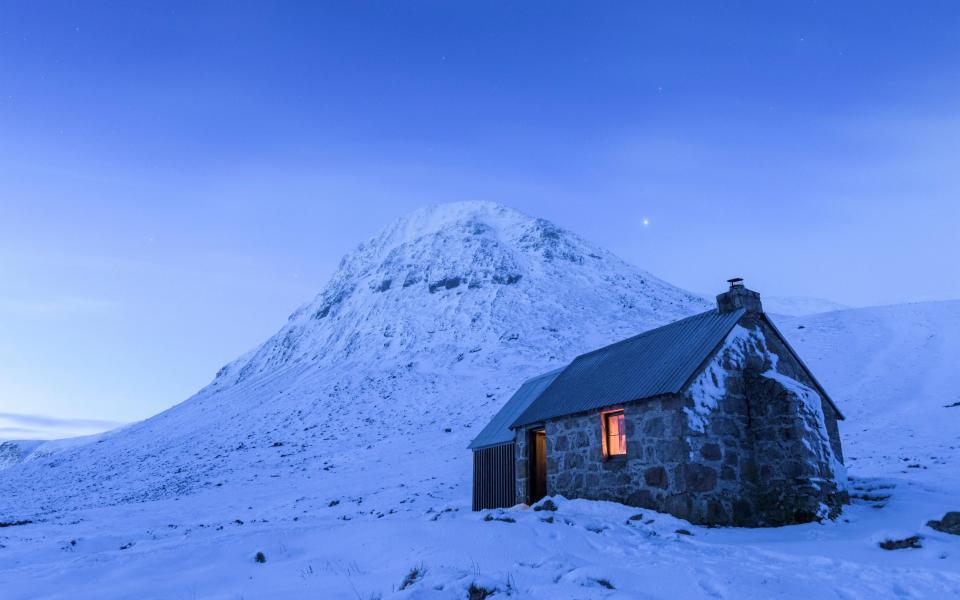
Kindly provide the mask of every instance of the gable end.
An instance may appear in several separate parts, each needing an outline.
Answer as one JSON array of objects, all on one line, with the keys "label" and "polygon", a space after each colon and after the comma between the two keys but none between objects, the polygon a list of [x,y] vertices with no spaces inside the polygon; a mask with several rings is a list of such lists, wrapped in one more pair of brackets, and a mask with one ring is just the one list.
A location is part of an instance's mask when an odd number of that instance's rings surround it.
[{"label": "gable end", "polygon": [[786,338],[767,315],[764,313],[762,316],[763,320],[777,336],[781,342],[791,355],[798,363],[814,385],[817,391],[829,404],[836,414],[838,420],[846,420],[843,414],[803,360],[790,344]]}]

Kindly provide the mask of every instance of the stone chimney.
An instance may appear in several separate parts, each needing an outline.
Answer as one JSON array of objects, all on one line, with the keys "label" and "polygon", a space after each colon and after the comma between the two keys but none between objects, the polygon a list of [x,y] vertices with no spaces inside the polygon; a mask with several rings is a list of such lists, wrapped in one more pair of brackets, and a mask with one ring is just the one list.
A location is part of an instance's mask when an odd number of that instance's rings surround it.
[{"label": "stone chimney", "polygon": [[727,292],[720,294],[716,297],[718,309],[722,313],[732,312],[743,307],[748,313],[762,313],[763,311],[759,293],[753,291],[744,287],[742,278],[734,278],[729,280],[730,288]]}]

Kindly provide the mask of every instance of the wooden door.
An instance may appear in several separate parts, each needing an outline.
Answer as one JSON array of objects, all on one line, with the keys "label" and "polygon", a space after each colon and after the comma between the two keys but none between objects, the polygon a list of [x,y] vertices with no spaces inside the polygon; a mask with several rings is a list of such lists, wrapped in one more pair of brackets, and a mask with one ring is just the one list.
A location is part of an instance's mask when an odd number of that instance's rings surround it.
[{"label": "wooden door", "polygon": [[530,482],[528,503],[532,504],[538,501],[545,496],[547,492],[546,477],[546,444],[545,431],[541,429],[531,431],[530,444],[531,453],[530,460]]}]

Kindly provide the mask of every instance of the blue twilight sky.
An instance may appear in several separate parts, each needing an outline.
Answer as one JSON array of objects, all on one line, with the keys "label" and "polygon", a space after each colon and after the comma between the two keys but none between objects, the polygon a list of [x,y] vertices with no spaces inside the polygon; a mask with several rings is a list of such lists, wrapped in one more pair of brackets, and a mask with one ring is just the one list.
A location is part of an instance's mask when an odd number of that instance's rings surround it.
[{"label": "blue twilight sky", "polygon": [[146,417],[187,397],[210,379],[217,368],[273,333],[295,307],[319,291],[343,254],[391,220],[425,203],[490,199],[551,219],[683,288],[714,294],[735,273],[764,294],[820,296],[853,306],[960,297],[960,2],[203,2],[0,1],[0,417],[0,437],[24,437],[61,419],[126,421]]}]

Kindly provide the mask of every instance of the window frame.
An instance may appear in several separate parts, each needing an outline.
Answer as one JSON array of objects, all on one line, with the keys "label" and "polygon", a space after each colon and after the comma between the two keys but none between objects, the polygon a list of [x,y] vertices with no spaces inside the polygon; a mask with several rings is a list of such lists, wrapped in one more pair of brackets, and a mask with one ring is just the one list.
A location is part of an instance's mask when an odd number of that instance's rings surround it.
[{"label": "window frame", "polygon": [[627,454],[627,444],[625,427],[622,428],[618,435],[622,440],[623,453],[611,454],[609,435],[609,420],[611,416],[623,415],[623,424],[625,425],[625,412],[623,407],[615,407],[600,411],[601,423],[601,430],[602,452],[604,460],[621,460],[626,458]]}]

